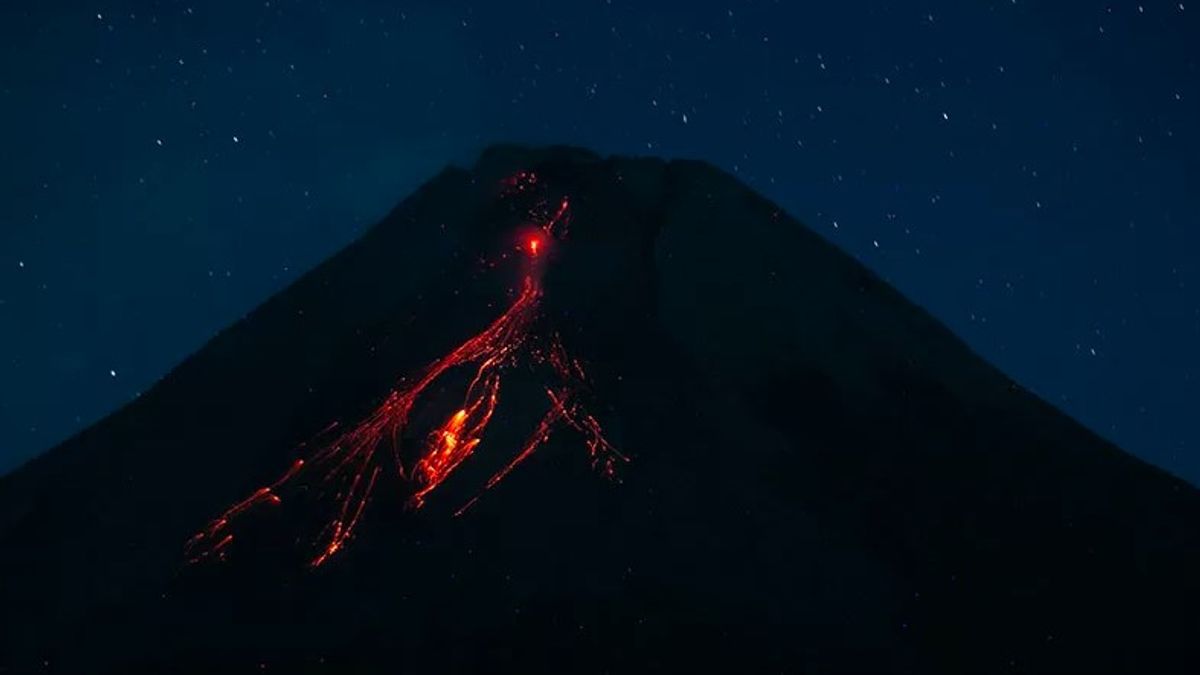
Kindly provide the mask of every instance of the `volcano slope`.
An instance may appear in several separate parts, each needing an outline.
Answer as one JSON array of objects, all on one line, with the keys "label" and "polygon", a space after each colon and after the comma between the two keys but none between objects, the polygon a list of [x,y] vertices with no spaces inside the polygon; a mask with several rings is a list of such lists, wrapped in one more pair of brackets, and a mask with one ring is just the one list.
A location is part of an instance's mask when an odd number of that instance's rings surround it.
[{"label": "volcano slope", "polygon": [[[0,672],[1063,672],[1190,671],[1200,650],[1200,496],[1195,488],[1120,451],[1012,382],[872,273],[731,177],[702,162],[600,157],[580,149],[498,146],[485,151],[472,169],[445,169],[357,241],[221,333],[134,402],[0,481]],[[537,305],[488,334],[523,298],[533,278]],[[480,334],[491,347],[455,352]],[[570,406],[557,406],[547,393],[572,396]],[[395,403],[417,387],[410,409]]]}]

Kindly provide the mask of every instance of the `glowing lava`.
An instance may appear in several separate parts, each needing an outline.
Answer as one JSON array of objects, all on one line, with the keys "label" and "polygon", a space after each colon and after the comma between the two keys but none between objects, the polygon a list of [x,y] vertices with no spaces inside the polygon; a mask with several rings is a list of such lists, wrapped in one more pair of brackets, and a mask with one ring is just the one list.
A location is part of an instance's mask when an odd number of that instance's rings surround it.
[{"label": "glowing lava", "polygon": [[[522,249],[531,259],[513,303],[486,328],[425,368],[412,382],[393,389],[371,415],[317,447],[308,459],[298,459],[279,478],[227,509],[188,541],[185,548],[189,561],[224,558],[235,537],[235,523],[258,506],[283,504],[282,492],[291,487],[316,483],[335,498],[333,513],[319,535],[311,565],[321,565],[346,546],[367,507],[388,455],[379,451],[390,445],[397,475],[408,496],[408,508],[419,509],[429,495],[477,450],[498,406],[504,372],[521,362],[547,366],[554,382],[545,388],[549,408],[518,453],[488,480],[479,493],[454,514],[463,513],[548,440],[556,428],[567,427],[583,435],[591,461],[605,476],[613,476],[616,463],[627,459],[606,440],[598,420],[586,410],[582,401],[588,388],[588,378],[581,362],[568,354],[557,334],[546,330],[540,321],[541,277],[543,266],[540,260],[551,240],[565,236],[570,203],[564,196],[552,212],[542,206],[532,214],[537,223],[523,239]],[[423,393],[451,369],[471,365],[475,369],[459,405],[442,424],[430,431],[415,461],[404,463],[400,440]],[[511,192],[529,192],[538,186],[537,175],[522,171],[505,182]]]}]

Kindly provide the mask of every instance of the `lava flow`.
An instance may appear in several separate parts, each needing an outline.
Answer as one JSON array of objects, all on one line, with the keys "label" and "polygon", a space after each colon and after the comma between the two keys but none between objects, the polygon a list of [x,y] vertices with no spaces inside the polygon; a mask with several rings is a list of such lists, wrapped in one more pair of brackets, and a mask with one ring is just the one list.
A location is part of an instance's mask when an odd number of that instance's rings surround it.
[{"label": "lava flow", "polygon": [[[336,497],[332,515],[321,531],[310,565],[320,566],[347,545],[369,502],[388,457],[382,449],[390,446],[397,476],[408,496],[407,508],[420,509],[429,495],[475,453],[497,409],[504,373],[522,361],[546,366],[554,382],[544,387],[549,407],[532,434],[510,461],[489,479],[478,494],[454,513],[459,516],[548,440],[555,428],[570,428],[583,436],[591,461],[605,476],[613,476],[617,462],[627,460],[605,437],[598,419],[586,409],[583,401],[589,381],[582,363],[568,354],[558,335],[539,322],[544,254],[550,242],[565,235],[570,203],[564,196],[551,210],[541,206],[530,212],[536,223],[518,246],[529,257],[518,294],[506,311],[480,332],[422,370],[411,382],[393,389],[370,415],[317,448],[308,458],[298,459],[277,479],[226,510],[187,542],[186,553],[190,562],[224,558],[235,537],[235,522],[259,506],[282,504],[287,487],[316,483]],[[404,462],[400,441],[423,394],[450,370],[474,366],[460,404],[441,425],[429,432],[415,460]],[[527,192],[537,188],[537,175],[522,171],[505,182],[511,192]]]}]

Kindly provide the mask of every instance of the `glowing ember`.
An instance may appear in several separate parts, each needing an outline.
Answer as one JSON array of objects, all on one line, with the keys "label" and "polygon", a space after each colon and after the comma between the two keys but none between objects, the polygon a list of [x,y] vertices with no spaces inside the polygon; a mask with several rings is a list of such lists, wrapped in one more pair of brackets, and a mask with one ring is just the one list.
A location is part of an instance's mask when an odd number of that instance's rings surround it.
[{"label": "glowing ember", "polygon": [[[347,545],[366,508],[386,460],[379,450],[390,443],[400,483],[408,494],[408,508],[419,509],[429,495],[478,449],[498,405],[503,373],[522,361],[548,366],[556,384],[545,388],[550,407],[518,453],[486,482],[481,492],[455,513],[462,514],[549,439],[555,428],[567,427],[583,435],[593,464],[606,476],[613,476],[616,463],[627,459],[606,440],[598,420],[580,402],[589,380],[580,361],[568,355],[557,333],[544,334],[539,323],[542,267],[532,262],[523,276],[521,290],[507,310],[485,329],[427,367],[412,383],[392,390],[381,405],[359,423],[322,444],[306,459],[298,459],[282,476],[229,508],[188,541],[185,549],[190,562],[224,558],[235,537],[235,525],[242,516],[262,505],[282,505],[281,491],[302,481],[318,483],[336,498],[332,516],[322,529],[311,565],[320,566]],[[457,366],[474,366],[474,375],[467,386],[460,406],[439,426],[430,431],[416,460],[405,464],[399,443],[420,396],[437,380]],[[553,238],[565,236],[570,204],[564,196],[551,214],[539,218],[534,232],[525,238],[525,251],[536,259]],[[522,171],[504,182],[510,192],[529,192],[539,185],[536,174]]]}]

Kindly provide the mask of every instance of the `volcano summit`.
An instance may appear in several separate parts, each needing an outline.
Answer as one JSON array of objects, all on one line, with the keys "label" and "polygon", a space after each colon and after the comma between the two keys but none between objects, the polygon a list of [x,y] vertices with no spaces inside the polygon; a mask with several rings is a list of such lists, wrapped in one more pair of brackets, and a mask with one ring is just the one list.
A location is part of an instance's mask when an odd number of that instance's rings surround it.
[{"label": "volcano summit", "polygon": [[1125,454],[1011,381],[875,275],[728,175],[702,162],[600,157],[580,149],[499,146],[486,150],[472,169],[445,169],[358,240],[220,334],[136,401],[0,481],[0,672],[1070,672],[1190,672],[1200,656],[1200,493],[1188,484]]}]

